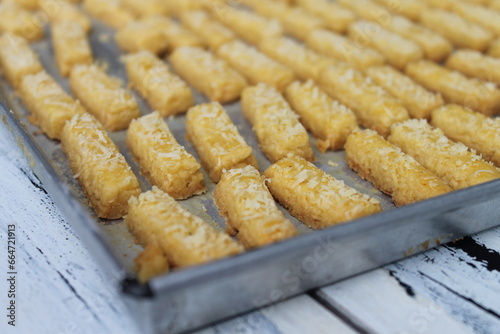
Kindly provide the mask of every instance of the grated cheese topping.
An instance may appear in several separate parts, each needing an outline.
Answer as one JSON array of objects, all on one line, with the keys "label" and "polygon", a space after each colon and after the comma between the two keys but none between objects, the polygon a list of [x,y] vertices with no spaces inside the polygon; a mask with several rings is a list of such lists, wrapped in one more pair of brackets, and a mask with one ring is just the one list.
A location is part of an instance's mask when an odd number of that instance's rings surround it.
[{"label": "grated cheese topping", "polygon": [[426,15],[430,17],[434,22],[438,22],[448,28],[456,30],[457,34],[464,33],[468,35],[475,36],[475,35],[480,36],[485,34],[486,30],[474,23],[465,19],[458,15],[441,9],[434,9],[434,10],[426,12]]},{"label": "grated cheese topping", "polygon": [[296,82],[292,84],[290,88],[296,96],[300,96],[301,103],[306,109],[316,110],[323,115],[325,120],[333,119],[341,115],[352,114],[352,110],[342,104],[337,100],[334,100],[326,93],[317,86],[313,80],[308,80],[304,83]]},{"label": "grated cheese topping", "polygon": [[323,56],[316,53],[305,46],[287,37],[281,37],[279,38],[269,39],[268,42],[269,48],[273,48],[272,49],[273,54],[278,55],[282,59],[297,64],[306,64],[317,65],[318,63],[322,63],[331,62],[330,60]]},{"label": "grated cheese topping", "polygon": [[242,251],[242,247],[232,240],[229,236],[224,233],[219,233],[197,216],[184,209],[178,202],[155,186],[150,191],[143,193],[137,198],[133,198],[129,200],[130,210],[143,214],[143,219],[144,228],[148,229],[147,233],[155,235],[154,237],[165,252],[170,244],[174,245],[184,251],[189,250],[193,256],[198,256],[198,260],[201,262],[207,261],[221,256]]},{"label": "grated cheese topping", "polygon": [[210,52],[198,47],[182,47],[175,50],[179,57],[184,59],[187,61],[197,64],[198,67],[202,67],[204,71],[210,72],[210,75],[218,76],[228,74],[226,73],[232,70],[225,61],[216,57]]},{"label": "grated cheese topping", "polygon": [[379,67],[370,67],[366,72],[370,77],[374,78],[376,82],[391,92],[397,97],[403,99],[410,99],[417,102],[429,104],[432,103],[437,103],[441,98],[439,94],[433,93],[413,81],[412,79],[393,68],[388,66],[381,66]]},{"label": "grated cheese topping", "polygon": [[[71,142],[71,147],[79,147],[78,158],[79,163],[74,175],[80,175],[91,170],[97,173],[104,173],[117,176],[126,174],[133,175],[130,167],[123,156],[109,137],[100,123],[91,114],[86,113],[79,115],[75,115],[65,126],[64,131]],[[119,182],[125,183],[129,183],[125,178]]]},{"label": "grated cheese topping", "polygon": [[[138,119],[132,121],[129,128],[129,132],[134,132],[136,138],[143,138],[135,144],[139,145],[139,150],[146,151],[151,158],[156,157],[160,158],[163,164],[170,168],[174,168],[180,170],[187,170],[191,172],[197,171],[200,167],[192,155],[187,152],[183,146],[178,143],[168,127],[167,123],[163,121],[159,113],[155,111]],[[169,173],[165,175],[168,178],[176,176]]]},{"label": "grated cheese topping", "polygon": [[223,44],[218,50],[218,52],[224,55],[228,55],[232,60],[234,62],[236,62],[245,66],[251,71],[259,70],[263,71],[263,70],[271,72],[277,70],[281,70],[285,68],[284,66],[265,55],[259,51],[254,47],[248,45],[240,41],[237,40],[235,41]]},{"label": "grated cheese topping", "polygon": [[274,19],[269,19],[252,12],[227,6],[224,6],[219,13],[216,13],[218,19],[222,22],[238,32],[242,35],[246,35],[246,30],[248,29],[257,35],[255,38],[257,40],[265,36],[277,35],[281,35],[283,30],[280,24]]},{"label": "grated cheese topping", "polygon": [[426,78],[432,78],[432,81],[426,80],[426,85],[435,90],[446,88],[458,92],[464,96],[469,96],[473,92],[486,96],[498,94],[498,91],[495,84],[472,78],[468,78],[462,74],[456,71],[450,70],[432,62],[423,60],[410,64],[408,71],[415,79],[424,81]]},{"label": "grated cheese topping", "polygon": [[218,156],[221,160],[221,156],[230,155],[236,151],[242,150],[247,151],[247,157],[251,155],[252,151],[240,134],[236,126],[234,125],[226,112],[218,102],[213,102],[196,106],[189,111],[189,122],[196,126],[198,136],[203,139],[204,143],[211,147],[210,149],[213,155]]},{"label": "grated cheese topping", "polygon": [[[250,224],[254,225],[255,221],[259,221],[261,226],[265,227],[267,232],[270,233],[280,231],[283,220],[289,223],[281,212],[277,207],[275,202],[272,196],[268,190],[262,177],[258,171],[253,166],[247,166],[243,168],[232,169],[224,172],[223,179],[221,182],[228,182],[231,186],[231,193],[235,202],[237,207],[241,208],[243,224]],[[279,220],[279,223],[271,224],[265,222]]]},{"label": "grated cheese topping", "polygon": [[348,186],[342,181],[335,178],[316,167],[311,163],[299,157],[290,157],[281,160],[272,167],[276,168],[275,175],[279,175],[280,179],[287,179],[286,183],[290,185],[290,190],[296,189],[292,191],[306,194],[315,198],[318,202],[319,207],[329,208],[338,204],[350,206],[350,210],[354,212],[360,212],[364,209],[366,205],[378,205],[379,201]]},{"label": "grated cheese topping", "polygon": [[451,141],[446,137],[441,129],[435,128],[428,124],[426,120],[422,119],[421,120],[414,119],[396,124],[393,127],[394,131],[404,131],[406,137],[412,141],[418,143],[422,147],[443,156],[457,158],[460,160],[456,160],[456,164],[463,169],[475,166],[474,162],[483,162],[493,167],[493,165],[489,162],[484,161],[474,150],[470,150],[467,146],[461,143]]},{"label": "grated cheese topping", "polygon": [[3,32],[0,37],[0,55],[4,60],[2,61],[6,64],[9,64],[9,67],[14,67],[19,69],[24,68],[38,67],[42,69],[36,54],[30,47],[27,41],[23,38],[13,33],[9,32]]},{"label": "grated cheese topping", "polygon": [[114,108],[108,112],[120,112],[124,106],[125,107],[135,106],[136,104],[135,100],[128,90],[122,87],[122,82],[117,78],[109,76],[106,73],[102,68],[94,64],[92,65],[75,65],[73,68],[71,78],[77,82],[78,82],[79,94],[92,96],[85,100],[101,103],[112,102]]},{"label": "grated cheese topping", "polygon": [[409,55],[419,54],[422,52],[420,47],[414,42],[405,38],[404,38],[397,34],[387,30],[372,22],[362,21],[357,21],[351,25],[350,29],[358,34],[358,35],[365,36],[364,40],[366,40],[368,44],[377,46],[378,49],[383,50],[389,49],[396,54]]}]

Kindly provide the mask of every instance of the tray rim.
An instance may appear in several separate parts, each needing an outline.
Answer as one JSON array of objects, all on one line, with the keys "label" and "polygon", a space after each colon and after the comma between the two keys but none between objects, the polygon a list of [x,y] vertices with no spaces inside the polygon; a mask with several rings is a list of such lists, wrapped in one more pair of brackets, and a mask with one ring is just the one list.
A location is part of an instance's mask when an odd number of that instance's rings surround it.
[{"label": "tray rim", "polygon": [[[102,259],[112,268],[102,268],[112,272],[120,285],[124,294],[136,298],[156,298],[190,286],[205,282],[225,273],[256,264],[274,261],[281,256],[299,247],[312,247],[316,245],[321,237],[331,240],[354,235],[361,231],[365,232],[372,229],[378,229],[391,224],[418,215],[424,219],[461,208],[484,202],[494,194],[500,194],[500,179],[464,189],[454,191],[440,196],[340,224],[297,236],[293,238],[257,249],[249,250],[241,254],[200,265],[175,271],[153,278],[149,282],[142,284],[134,277],[130,276],[115,255],[100,229],[99,225],[83,207],[82,203],[74,196],[68,185],[64,182],[56,182],[60,179],[51,162],[23,123],[12,110],[8,108],[0,100],[0,109],[4,125],[13,136],[19,136],[22,142],[15,141],[29,160],[36,160],[36,165],[30,164],[35,174],[47,188],[49,194],[67,219],[67,210],[59,204],[58,196],[51,196],[54,191],[63,193],[69,207],[73,208],[72,214],[76,215],[78,222],[69,222],[73,228],[77,225],[87,230],[86,235],[82,235],[81,229],[76,229],[79,235],[83,240],[96,260]],[[396,261],[420,253],[425,249],[406,254],[402,253]],[[321,283],[322,287],[333,282]],[[98,247],[89,247],[91,243]],[[43,168],[33,168],[39,166]]]},{"label": "tray rim", "polygon": [[[464,207],[464,202],[469,206],[480,203],[493,194],[500,194],[500,179],[464,189],[454,191],[434,198],[428,199],[402,207],[397,208],[329,227],[306,234],[258,249],[248,251],[238,255],[191,268],[190,272],[183,270],[154,278],[150,283],[153,292],[168,293],[192,284],[197,283],[196,279],[202,279],[206,280],[213,275],[236,270],[240,267],[249,266],[256,263],[263,263],[288,252],[297,247],[306,247],[316,245],[319,237],[325,237],[331,241],[339,238],[351,236],[361,231],[365,232],[371,229],[378,229],[417,214],[423,219]],[[400,258],[391,262],[398,261],[407,257],[415,255],[426,250],[419,250],[406,255],[402,253]],[[427,248],[432,249],[438,245]],[[236,262],[236,266],[231,262]],[[167,280],[169,274],[171,278]],[[457,239],[467,236],[465,235]]]}]

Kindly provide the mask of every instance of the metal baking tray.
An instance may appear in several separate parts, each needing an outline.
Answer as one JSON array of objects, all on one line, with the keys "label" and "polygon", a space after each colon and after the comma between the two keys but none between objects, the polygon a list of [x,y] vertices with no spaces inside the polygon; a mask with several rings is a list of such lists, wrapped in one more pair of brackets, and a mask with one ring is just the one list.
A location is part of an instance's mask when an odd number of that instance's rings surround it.
[{"label": "metal baking tray", "polygon": [[[2,80],[0,86],[0,109],[2,125],[8,129],[29,160],[34,171],[59,208],[115,284],[121,288],[123,298],[145,333],[183,332],[272,303],[380,266],[449,241],[496,226],[500,223],[500,180],[491,182],[396,209],[390,198],[359,177],[346,166],[344,152],[315,153],[317,158],[316,166],[344,181],[349,185],[380,200],[384,209],[381,213],[318,231],[313,231],[282,210],[301,232],[298,237],[236,256],[199,266],[177,270],[153,279],[147,284],[139,284],[134,275],[133,260],[140,250],[122,220],[105,220],[97,218],[89,207],[78,184],[72,176],[59,143],[46,137],[27,120],[27,112],[10,87]],[[126,81],[126,74],[120,59],[120,53],[113,41],[113,31],[95,21],[90,38],[96,59],[108,67],[108,72]],[[218,229],[223,230],[225,225],[214,204],[212,194],[215,184],[204,174],[208,192],[180,203]],[[253,148],[262,170],[266,169],[270,164],[260,151],[250,126],[243,117],[238,103],[225,105],[226,109],[244,137]],[[69,92],[67,80],[60,77],[54,63],[49,37],[32,45],[47,71]],[[141,175],[125,144],[125,130],[110,135],[131,165],[144,191],[151,186]],[[185,116],[181,115],[165,119],[177,139],[192,154],[197,155],[191,144],[185,140],[184,127]],[[145,101],[134,93],[144,114],[151,112]],[[207,101],[203,96],[195,92],[196,103]]]}]

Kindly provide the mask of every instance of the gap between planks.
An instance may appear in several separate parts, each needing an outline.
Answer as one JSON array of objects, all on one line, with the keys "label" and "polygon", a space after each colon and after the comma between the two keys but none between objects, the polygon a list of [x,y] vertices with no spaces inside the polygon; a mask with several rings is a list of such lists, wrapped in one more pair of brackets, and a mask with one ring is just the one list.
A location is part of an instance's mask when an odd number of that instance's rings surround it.
[{"label": "gap between planks", "polygon": [[[477,333],[491,333],[498,332],[500,327],[500,283],[499,252],[500,228],[495,228],[472,237],[467,237],[458,242],[445,245],[385,267],[321,289],[316,292],[316,297],[335,312],[355,322],[354,326],[371,333],[413,333],[440,332],[469,333],[473,331]],[[463,242],[473,242],[467,248]]]},{"label": "gap between planks", "polygon": [[304,333],[327,334],[333,333],[340,334],[354,334],[358,332],[352,328],[341,319],[332,313],[308,295],[304,294],[290,299],[238,317],[196,332],[196,334],[237,333],[274,334],[300,334]]}]

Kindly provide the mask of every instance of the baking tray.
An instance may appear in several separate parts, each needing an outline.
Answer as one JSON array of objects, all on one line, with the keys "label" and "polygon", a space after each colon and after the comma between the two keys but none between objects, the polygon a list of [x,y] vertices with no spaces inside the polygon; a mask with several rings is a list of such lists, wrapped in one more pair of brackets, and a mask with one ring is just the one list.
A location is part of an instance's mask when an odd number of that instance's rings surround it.
[{"label": "baking tray", "polygon": [[[135,243],[122,220],[105,220],[97,218],[89,206],[77,182],[72,176],[59,143],[46,137],[27,120],[27,112],[10,87],[1,80],[0,93],[2,126],[8,129],[29,160],[31,167],[55,202],[113,282],[121,288],[123,298],[145,333],[183,332],[272,303],[380,266],[449,241],[496,226],[500,223],[500,180],[491,182],[396,209],[390,198],[377,190],[368,182],[361,179],[346,166],[344,151],[321,154],[316,150],[317,166],[353,187],[380,200],[383,208],[381,213],[318,231],[312,231],[281,208],[299,230],[300,236],[289,240],[203,265],[174,271],[153,279],[147,284],[139,284],[133,272],[133,259],[142,249]],[[90,36],[95,58],[108,68],[108,72],[126,81],[126,74],[120,59],[120,53],[113,40],[113,31],[95,21],[94,28]],[[214,205],[212,193],[215,186],[204,172],[208,193],[179,202],[216,228],[223,231],[225,224]],[[250,126],[243,117],[238,103],[224,105],[230,116],[254,151],[263,171],[271,164],[260,151]],[[49,37],[32,45],[47,71],[69,92],[67,80],[60,77],[55,66]],[[151,186],[142,176],[125,145],[125,130],[110,134],[138,177],[143,191]],[[191,153],[198,156],[191,144],[185,140],[184,129],[185,116],[181,115],[166,119],[177,140]],[[151,112],[145,101],[135,94],[143,114]],[[198,104],[207,100],[195,91],[195,99]]]}]

